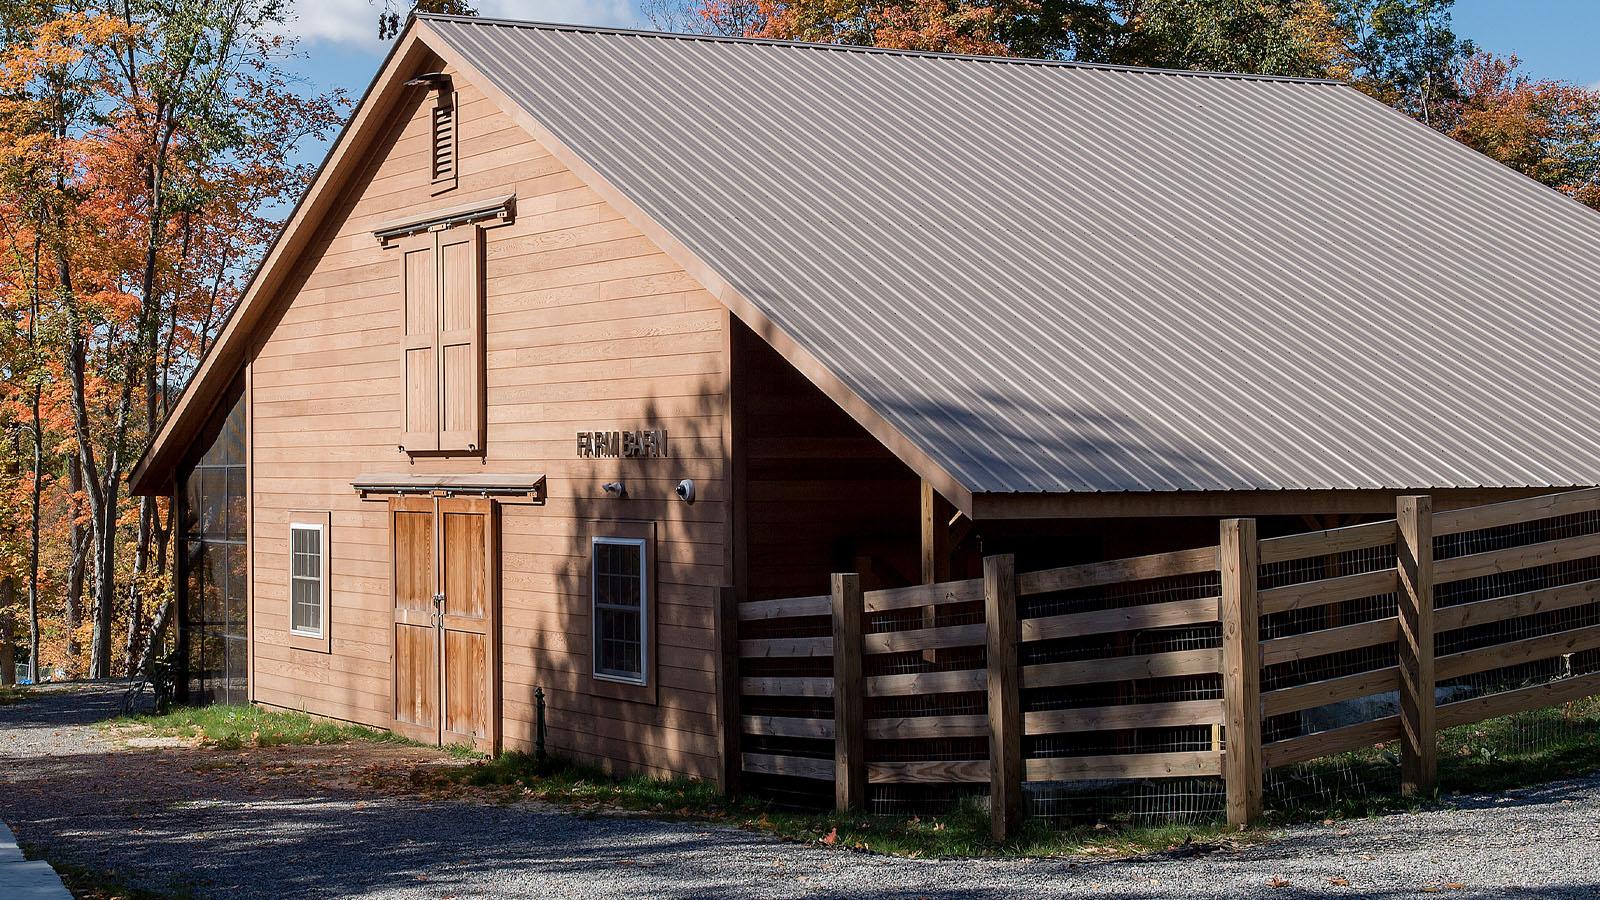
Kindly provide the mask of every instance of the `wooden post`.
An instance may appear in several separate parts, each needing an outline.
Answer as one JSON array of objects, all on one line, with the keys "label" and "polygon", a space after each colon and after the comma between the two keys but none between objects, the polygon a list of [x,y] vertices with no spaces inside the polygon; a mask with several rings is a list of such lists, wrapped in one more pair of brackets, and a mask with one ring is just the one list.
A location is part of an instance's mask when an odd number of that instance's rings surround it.
[{"label": "wooden post", "polygon": [[718,637],[719,647],[717,700],[719,723],[721,730],[721,762],[720,787],[726,796],[732,797],[738,792],[742,766],[741,746],[742,724],[740,705],[740,683],[738,597],[736,589],[731,586],[723,586],[718,593]]},{"label": "wooden post", "polygon": [[983,562],[986,638],[992,835],[996,841],[1004,841],[1016,835],[1020,828],[1023,813],[1022,794],[1023,775],[1022,744],[1023,723],[1020,708],[1019,650],[1020,632],[1017,605],[1014,555],[987,556]]},{"label": "wooden post", "polygon": [[1400,676],[1400,706],[1402,726],[1402,794],[1409,796],[1432,796],[1436,783],[1436,711],[1435,707],[1433,557],[1431,496],[1402,496],[1397,499],[1397,552],[1399,637],[1397,651]]},{"label": "wooden post", "polygon": [[[928,481],[922,480],[920,495],[920,518],[921,584],[933,584],[949,581],[951,576],[951,554],[949,522],[954,508]],[[934,628],[937,623],[937,607],[932,605],[922,608],[922,628]],[[929,663],[937,663],[941,655],[938,650],[930,649],[922,651],[923,659]]]},{"label": "wooden post", "polygon": [[859,575],[854,573],[837,573],[832,576],[833,652],[835,732],[835,768],[836,808],[841,811],[859,812],[865,809],[866,781],[863,659],[863,598]]},{"label": "wooden post", "polygon": [[1220,542],[1222,653],[1225,740],[1224,763],[1227,820],[1230,825],[1249,825],[1259,818],[1263,807],[1262,726],[1260,691],[1259,607],[1257,591],[1258,545],[1255,519],[1226,519],[1220,524]]},{"label": "wooden post", "polygon": [[950,580],[951,547],[949,523],[954,511],[953,506],[926,481],[921,482],[921,561],[922,583],[931,584]]}]

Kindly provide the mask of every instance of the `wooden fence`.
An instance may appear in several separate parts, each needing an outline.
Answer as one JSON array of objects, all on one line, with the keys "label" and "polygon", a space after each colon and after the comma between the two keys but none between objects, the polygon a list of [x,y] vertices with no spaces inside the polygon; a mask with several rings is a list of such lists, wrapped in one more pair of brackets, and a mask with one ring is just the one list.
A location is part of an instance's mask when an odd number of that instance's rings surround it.
[{"label": "wooden fence", "polygon": [[[1264,771],[1382,742],[1400,742],[1404,790],[1428,793],[1435,783],[1435,730],[1600,693],[1600,489],[1434,513],[1428,497],[1400,497],[1395,520],[1259,540],[1251,519],[1224,520],[1216,546],[1017,574],[1012,556],[986,557],[982,579],[864,592],[854,574],[835,574],[829,594],[738,604],[739,733],[735,736],[744,773],[831,783],[840,809],[865,809],[868,785],[987,786],[996,837],[1014,834],[1024,812],[1024,784],[1222,776],[1228,820],[1240,824],[1260,816]],[[1502,691],[1488,672],[1521,676],[1553,659],[1561,663],[1548,679]],[[1343,710],[1332,726],[1318,711]],[[1450,645],[1436,656],[1436,637]]]}]

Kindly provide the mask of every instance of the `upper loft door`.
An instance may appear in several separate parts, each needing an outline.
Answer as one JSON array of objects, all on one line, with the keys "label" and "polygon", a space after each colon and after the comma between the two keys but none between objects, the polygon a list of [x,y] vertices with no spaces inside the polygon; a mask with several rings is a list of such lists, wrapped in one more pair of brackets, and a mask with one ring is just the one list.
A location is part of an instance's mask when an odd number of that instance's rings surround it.
[{"label": "upper loft door", "polygon": [[485,752],[495,752],[499,742],[498,596],[495,559],[499,548],[494,503],[484,500],[405,497],[390,500],[394,596],[394,658],[395,730],[413,739],[436,744],[467,744]]}]

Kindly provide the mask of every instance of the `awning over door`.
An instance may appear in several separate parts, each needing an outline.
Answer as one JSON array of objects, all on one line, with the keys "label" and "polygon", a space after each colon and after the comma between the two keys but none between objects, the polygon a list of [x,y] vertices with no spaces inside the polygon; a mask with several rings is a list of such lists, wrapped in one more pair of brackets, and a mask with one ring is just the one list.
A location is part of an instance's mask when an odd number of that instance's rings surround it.
[{"label": "awning over door", "polygon": [[541,502],[545,495],[545,476],[541,474],[511,475],[445,475],[404,473],[361,475],[351,485],[363,498],[403,495],[426,495],[509,498]]}]

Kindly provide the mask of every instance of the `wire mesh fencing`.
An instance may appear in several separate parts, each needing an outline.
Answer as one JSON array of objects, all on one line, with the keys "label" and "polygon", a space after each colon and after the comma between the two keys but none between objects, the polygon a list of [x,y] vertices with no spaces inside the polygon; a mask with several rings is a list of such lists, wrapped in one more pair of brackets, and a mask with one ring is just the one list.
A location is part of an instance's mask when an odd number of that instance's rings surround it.
[{"label": "wire mesh fencing", "polygon": [[[1502,783],[1600,754],[1600,490],[1432,514],[1425,503],[1399,519],[1261,540],[1239,559],[1260,558],[1252,580],[1223,579],[1227,545],[1018,574],[1014,583],[981,579],[865,593],[856,634],[841,630],[838,596],[751,603],[741,616],[742,747],[748,772],[761,784],[788,785],[786,799],[827,803],[831,779],[852,765],[863,773],[865,810],[890,815],[936,814],[994,792],[1007,765],[991,752],[1015,739],[1021,771],[1011,772],[1028,816],[1047,823],[1194,824],[1236,814],[1237,778],[1259,780],[1267,806],[1280,814],[1369,809],[1395,796],[1422,751],[1401,739],[1407,733],[1431,734],[1417,709],[1431,709],[1438,724],[1433,740],[1447,784]],[[837,697],[838,652],[857,654],[855,723]],[[1227,722],[1248,721],[1259,711],[1259,768],[1224,772],[1224,759],[1250,760],[1252,727],[1230,737]],[[1258,683],[1227,671],[1223,659],[1257,660]],[[1235,628],[1240,612],[1256,608],[1258,635]],[[995,627],[1016,628],[1013,647],[992,642]],[[1403,623],[1432,621],[1431,641],[1423,641]],[[1010,689],[1015,712],[990,705]],[[1009,599],[1015,619],[994,618]]]}]

